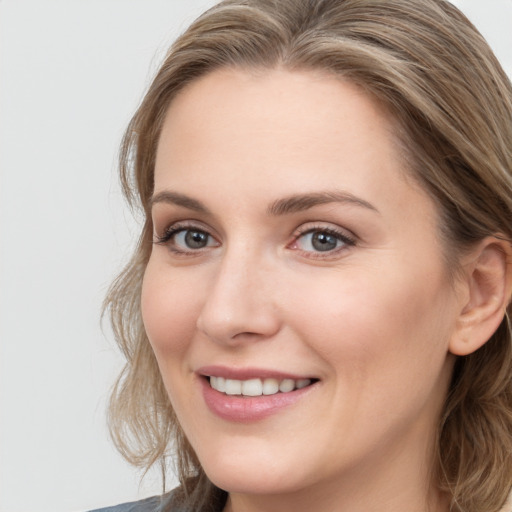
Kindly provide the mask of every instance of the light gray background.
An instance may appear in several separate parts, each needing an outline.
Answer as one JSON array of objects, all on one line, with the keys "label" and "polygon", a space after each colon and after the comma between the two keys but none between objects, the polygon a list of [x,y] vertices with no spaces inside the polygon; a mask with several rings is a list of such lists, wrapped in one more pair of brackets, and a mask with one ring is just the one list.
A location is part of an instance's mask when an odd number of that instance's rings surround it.
[{"label": "light gray background", "polygon": [[[213,0],[0,0],[0,333],[0,512],[71,512],[131,500],[161,492],[158,474],[150,473],[141,486],[138,472],[130,468],[112,448],[104,425],[107,393],[122,362],[108,331],[103,335],[99,326],[100,304],[110,281],[125,259],[137,234],[137,227],[122,201],[115,171],[117,147],[124,129],[167,46]],[[471,18],[489,40],[507,70],[512,76],[512,0],[459,0],[454,2]]]}]

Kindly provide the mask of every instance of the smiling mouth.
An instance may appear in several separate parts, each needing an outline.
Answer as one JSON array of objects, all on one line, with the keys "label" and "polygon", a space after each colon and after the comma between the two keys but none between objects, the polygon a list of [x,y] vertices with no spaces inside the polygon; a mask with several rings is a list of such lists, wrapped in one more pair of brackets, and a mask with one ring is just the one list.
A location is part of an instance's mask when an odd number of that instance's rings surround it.
[{"label": "smiling mouth", "polygon": [[296,380],[287,378],[283,379],[267,378],[262,379],[258,378],[254,378],[246,380],[227,379],[223,377],[211,376],[207,378],[212,389],[227,395],[252,397],[274,395],[280,393],[289,393],[293,391],[305,388],[315,383],[318,379],[298,379]]}]

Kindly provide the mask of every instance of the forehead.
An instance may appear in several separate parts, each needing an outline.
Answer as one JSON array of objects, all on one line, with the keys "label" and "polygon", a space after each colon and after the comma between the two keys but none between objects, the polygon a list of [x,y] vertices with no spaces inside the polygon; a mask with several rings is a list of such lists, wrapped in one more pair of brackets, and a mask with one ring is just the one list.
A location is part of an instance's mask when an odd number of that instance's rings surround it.
[{"label": "forehead", "polygon": [[[254,71],[223,69],[212,72],[185,87],[171,103],[165,119],[158,147],[155,174],[155,193],[162,189],[210,190],[210,194],[223,192],[221,184],[226,184],[231,194],[236,184],[241,198],[248,199],[257,187],[276,197],[303,192],[311,187],[332,188],[345,188],[354,193],[382,197],[397,194],[393,187],[382,187],[383,183],[404,176],[404,164],[396,143],[396,123],[387,110],[356,85],[323,72],[274,70]],[[321,177],[322,183],[312,183]]]},{"label": "forehead", "polygon": [[[280,70],[251,71],[231,69],[221,69],[206,75],[185,87],[173,100],[166,115],[158,147],[157,166],[164,160],[173,160],[186,149],[191,149],[199,156],[199,149],[207,147],[210,151],[222,147],[236,153],[236,148],[250,140],[258,139],[260,144],[267,142],[271,149],[297,147],[304,158],[310,149],[327,149],[333,137],[338,137],[337,144],[358,142],[360,146],[370,139],[375,131],[385,132],[389,143],[395,134],[394,121],[384,108],[355,85],[319,71],[295,72]],[[267,147],[254,145],[250,153],[258,155],[259,162],[264,158]],[[182,144],[191,139],[195,140],[194,148],[188,148]],[[381,151],[393,149],[388,145],[377,148]],[[369,154],[375,151],[368,145],[364,150]]]}]

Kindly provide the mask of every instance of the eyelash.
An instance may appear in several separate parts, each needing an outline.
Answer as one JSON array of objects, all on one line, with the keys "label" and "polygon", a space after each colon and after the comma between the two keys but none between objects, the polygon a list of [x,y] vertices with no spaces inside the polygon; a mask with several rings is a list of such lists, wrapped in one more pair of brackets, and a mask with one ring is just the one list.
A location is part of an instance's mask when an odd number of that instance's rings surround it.
[{"label": "eyelash", "polygon": [[[328,259],[339,252],[356,245],[356,239],[345,232],[331,227],[319,226],[309,226],[298,230],[293,236],[293,240],[285,247],[290,248],[294,248],[302,238],[309,234],[318,233],[330,235],[343,244],[341,247],[337,247],[331,250],[326,250],[324,254],[320,251],[308,251],[298,248],[295,249],[311,258],[320,259]],[[193,224],[183,223],[179,223],[173,225],[166,229],[162,235],[156,235],[156,240],[154,243],[158,245],[167,245],[174,254],[184,256],[201,254],[202,250],[208,248],[208,245],[203,248],[186,250],[181,248],[177,248],[173,243],[173,238],[180,233],[187,232],[187,231],[201,233],[214,240],[216,239],[205,229]]]}]

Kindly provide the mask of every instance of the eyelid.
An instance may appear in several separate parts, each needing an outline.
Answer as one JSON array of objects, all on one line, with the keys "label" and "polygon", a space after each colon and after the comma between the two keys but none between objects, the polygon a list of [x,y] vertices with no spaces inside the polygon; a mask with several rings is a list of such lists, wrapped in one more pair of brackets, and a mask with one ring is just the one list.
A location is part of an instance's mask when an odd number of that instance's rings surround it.
[{"label": "eyelid", "polygon": [[311,232],[327,232],[346,240],[355,243],[359,239],[353,232],[348,229],[329,222],[307,222],[302,224],[297,228],[293,234],[294,238],[297,238]]},{"label": "eyelid", "polygon": [[[161,239],[165,237],[170,231],[186,230],[188,229],[202,231],[209,234],[215,238],[218,237],[214,234],[214,230],[210,226],[206,225],[201,221],[194,219],[185,219],[183,220],[175,220],[168,222],[153,223],[154,228],[153,233],[153,237],[156,239]],[[159,223],[163,227],[157,228]]]}]

